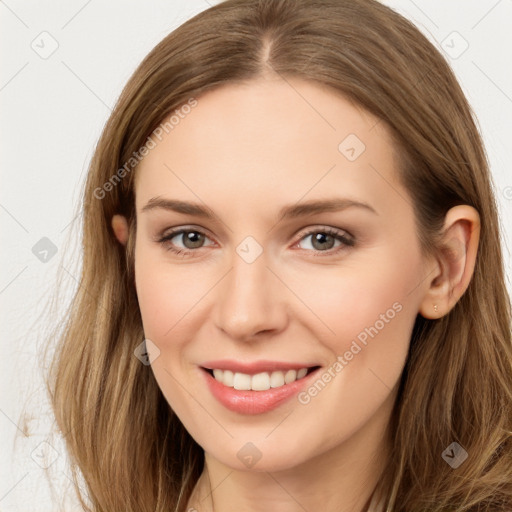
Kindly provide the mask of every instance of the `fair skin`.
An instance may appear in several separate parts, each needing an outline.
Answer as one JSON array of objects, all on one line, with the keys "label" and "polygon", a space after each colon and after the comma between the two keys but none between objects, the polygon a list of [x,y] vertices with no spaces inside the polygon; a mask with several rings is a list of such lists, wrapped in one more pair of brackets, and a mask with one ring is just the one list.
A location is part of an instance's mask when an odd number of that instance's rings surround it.
[{"label": "fair skin", "polygon": [[[474,268],[480,226],[477,211],[466,205],[450,209],[444,225],[445,241],[453,249],[428,258],[421,251],[415,228],[411,198],[398,180],[392,142],[384,124],[329,89],[296,78],[287,82],[265,78],[242,84],[229,84],[198,97],[198,106],[145,157],[137,170],[135,189],[137,223],[135,257],[136,288],[146,337],[161,351],[151,367],[165,398],[197,443],[205,450],[205,468],[187,507],[200,511],[283,511],[361,512],[365,509],[386,462],[390,446],[388,426],[416,315],[434,319],[447,314],[467,288]],[[331,368],[341,355],[346,364],[317,395],[312,391],[306,404],[293,397],[271,410],[254,415],[228,410],[208,389],[201,363],[222,358],[246,362],[265,360],[320,366],[305,390]],[[277,212],[285,206],[336,198],[348,198],[370,205],[280,219]],[[143,209],[153,197],[198,203],[214,212],[212,219],[158,207]],[[367,148],[350,162],[337,147],[350,134],[356,134]],[[181,234],[162,244],[157,239],[180,226],[205,235],[203,245],[193,245]],[[235,249],[250,235],[263,252],[250,264]],[[354,340],[372,326],[378,331],[349,361],[345,355]],[[113,233],[125,245],[129,230],[125,219],[117,214],[112,221]],[[251,468],[236,455],[243,447],[261,458]],[[326,227],[354,242],[346,244],[335,236],[320,238]],[[171,247],[189,251],[177,256]]]}]

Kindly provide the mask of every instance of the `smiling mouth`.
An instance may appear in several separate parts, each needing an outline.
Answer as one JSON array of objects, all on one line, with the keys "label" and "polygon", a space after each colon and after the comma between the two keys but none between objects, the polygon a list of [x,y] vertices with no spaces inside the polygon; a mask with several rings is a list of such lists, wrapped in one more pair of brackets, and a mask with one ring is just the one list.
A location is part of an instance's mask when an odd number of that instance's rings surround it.
[{"label": "smiling mouth", "polygon": [[319,366],[315,366],[308,368],[303,368],[291,369],[284,371],[278,370],[270,372],[262,372],[250,375],[246,373],[236,372],[229,370],[201,368],[208,373],[218,382],[229,388],[244,391],[266,391],[270,389],[282,387],[304,378],[311,373],[321,367]]}]

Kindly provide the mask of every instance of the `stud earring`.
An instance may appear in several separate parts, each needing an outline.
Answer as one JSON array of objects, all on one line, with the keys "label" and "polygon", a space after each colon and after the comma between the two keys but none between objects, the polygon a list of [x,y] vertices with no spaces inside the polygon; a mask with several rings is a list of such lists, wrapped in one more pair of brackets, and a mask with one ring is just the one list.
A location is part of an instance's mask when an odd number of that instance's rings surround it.
[{"label": "stud earring", "polygon": [[434,304],[434,310],[437,314],[438,311],[438,307],[437,304]]}]

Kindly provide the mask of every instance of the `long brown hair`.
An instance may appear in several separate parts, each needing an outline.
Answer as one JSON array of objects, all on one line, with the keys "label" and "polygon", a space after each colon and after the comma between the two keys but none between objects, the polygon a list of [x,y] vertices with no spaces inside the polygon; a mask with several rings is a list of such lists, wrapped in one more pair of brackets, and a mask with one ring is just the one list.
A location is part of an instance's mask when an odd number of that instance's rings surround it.
[{"label": "long brown hair", "polygon": [[[83,261],[80,279],[47,381],[58,427],[64,434],[72,465],[85,481],[91,510],[104,512],[127,511],[183,511],[204,464],[204,453],[184,428],[163,397],[149,367],[132,355],[144,338],[134,283],[133,252],[135,241],[134,176],[136,165],[119,173],[163,120],[201,93],[224,84],[252,80],[271,70],[285,79],[295,77],[330,86],[383,121],[393,135],[400,155],[399,175],[413,200],[419,237],[426,253],[440,251],[439,236],[447,210],[457,204],[472,205],[480,214],[481,234],[475,272],[467,290],[450,313],[433,322],[418,315],[392,421],[393,447],[389,464],[379,485],[389,512],[493,511],[512,510],[512,357],[510,301],[506,291],[496,204],[484,148],[468,102],[445,59],[411,22],[375,0],[228,0],[195,16],[161,41],[142,62],[125,87],[103,131],[91,163],[83,196]],[[113,214],[126,215],[131,227],[126,249],[117,242],[109,225]],[[469,453],[467,461],[455,470],[442,460],[442,452],[455,441]]]}]

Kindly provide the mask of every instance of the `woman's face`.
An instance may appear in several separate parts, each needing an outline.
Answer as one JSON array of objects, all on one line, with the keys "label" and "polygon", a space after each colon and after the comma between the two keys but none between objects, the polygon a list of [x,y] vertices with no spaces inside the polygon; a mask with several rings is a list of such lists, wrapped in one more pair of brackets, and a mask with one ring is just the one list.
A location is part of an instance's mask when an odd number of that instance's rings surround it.
[{"label": "woman's face", "polygon": [[291,468],[328,452],[347,450],[357,442],[370,448],[381,442],[392,408],[416,316],[426,290],[428,272],[416,234],[411,198],[397,179],[394,146],[383,123],[329,89],[302,80],[276,81],[263,79],[242,85],[228,85],[203,95],[155,145],[137,168],[136,193],[137,223],[135,259],[136,286],[148,348],[153,357],[152,370],[165,398],[193,437],[211,457],[232,468],[268,471]]}]

